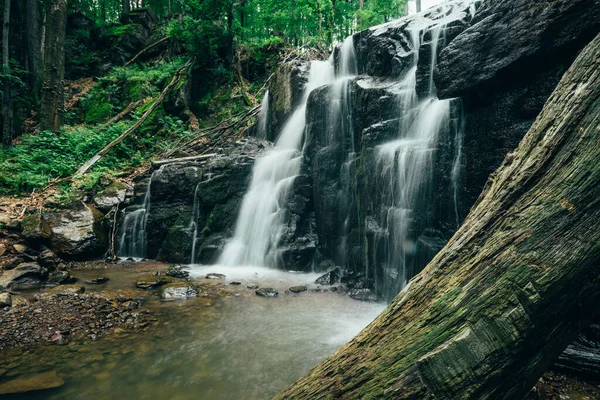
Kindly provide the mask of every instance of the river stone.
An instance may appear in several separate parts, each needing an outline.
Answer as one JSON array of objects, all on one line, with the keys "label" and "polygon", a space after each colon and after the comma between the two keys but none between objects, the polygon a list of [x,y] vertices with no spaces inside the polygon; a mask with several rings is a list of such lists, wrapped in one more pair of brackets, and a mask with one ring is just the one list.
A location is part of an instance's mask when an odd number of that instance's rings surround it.
[{"label": "river stone", "polygon": [[321,285],[331,285],[335,284],[339,282],[341,278],[341,273],[339,268],[335,268],[335,269],[328,272],[316,279],[315,283]]},{"label": "river stone", "polygon": [[0,288],[9,289],[18,289],[38,287],[47,276],[47,271],[36,263],[23,263],[11,270],[4,271],[0,279]]},{"label": "river stone", "polygon": [[0,258],[6,251],[6,247],[5,245],[0,243]]},{"label": "river stone", "polygon": [[274,297],[278,296],[278,291],[272,288],[261,288],[255,291],[256,295],[262,297]]},{"label": "river stone", "polygon": [[25,262],[25,258],[19,256],[8,260],[3,263],[2,268],[4,270],[10,270]]},{"label": "river stone", "polygon": [[174,287],[168,287],[164,288],[161,294],[161,298],[166,299],[186,299],[196,297],[199,293],[193,287],[189,286],[176,286]]},{"label": "river stone", "polygon": [[143,289],[152,289],[170,283],[171,279],[167,277],[163,276],[149,275],[141,277],[136,281],[136,286]]},{"label": "river stone", "polygon": [[98,209],[99,210],[105,213],[111,210],[111,209],[124,201],[127,191],[127,186],[120,182],[116,181],[94,196],[93,202]]},{"label": "river stone", "polygon": [[77,280],[71,271],[65,270],[67,271],[61,271],[57,270],[50,273],[47,282],[50,284],[64,284],[76,281]]},{"label": "river stone", "polygon": [[98,277],[100,278],[95,278],[84,282],[87,284],[95,285],[98,284],[103,284],[109,281],[109,278],[107,277]]},{"label": "river stone", "polygon": [[20,253],[24,253],[26,252],[28,248],[26,245],[20,244],[13,244],[13,247],[16,252]]},{"label": "river stone", "polygon": [[10,306],[12,305],[12,298],[10,293],[0,293],[0,308]]},{"label": "river stone", "polygon": [[303,292],[308,290],[307,286],[294,286],[289,288],[289,291],[293,293],[298,293]]},{"label": "river stone", "polygon": [[48,249],[46,249],[39,254],[37,258],[37,262],[43,267],[52,269],[56,268],[61,261],[52,250]]},{"label": "river stone", "polygon": [[224,279],[227,277],[223,274],[217,273],[210,273],[206,275],[206,279]]},{"label": "river stone", "polygon": [[56,253],[68,258],[88,258],[101,255],[106,250],[107,238],[106,231],[100,226],[104,215],[94,207],[83,203],[79,202],[73,205],[71,209],[52,212],[44,215],[52,229],[51,246]]},{"label": "river stone", "polygon": [[349,295],[352,298],[356,300],[363,301],[377,301],[378,299],[377,295],[370,289],[364,288],[366,289],[354,289],[350,290]]},{"label": "river stone", "polygon": [[182,266],[178,266],[172,265],[168,267],[168,268],[165,272],[166,275],[175,278],[186,278],[189,276],[189,272],[184,270]]},{"label": "river stone", "polygon": [[50,371],[44,373],[26,376],[20,376],[12,380],[6,382],[0,383],[0,394],[3,395],[7,394],[24,393],[40,390],[55,388],[62,386],[64,383],[63,379],[59,377],[55,371]]}]

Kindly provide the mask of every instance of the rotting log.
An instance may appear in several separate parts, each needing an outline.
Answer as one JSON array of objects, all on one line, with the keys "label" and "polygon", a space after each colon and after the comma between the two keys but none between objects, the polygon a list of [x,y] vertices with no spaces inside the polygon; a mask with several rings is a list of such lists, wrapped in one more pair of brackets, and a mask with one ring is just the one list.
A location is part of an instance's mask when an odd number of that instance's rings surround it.
[{"label": "rotting log", "polygon": [[355,338],[301,379],[274,398],[283,399],[522,399],[541,375],[600,309],[596,306],[600,298],[600,103],[600,39],[599,35],[583,51],[565,75],[517,149],[507,156],[503,164],[490,178],[482,194],[459,230],[432,262],[401,292],[381,315]]}]

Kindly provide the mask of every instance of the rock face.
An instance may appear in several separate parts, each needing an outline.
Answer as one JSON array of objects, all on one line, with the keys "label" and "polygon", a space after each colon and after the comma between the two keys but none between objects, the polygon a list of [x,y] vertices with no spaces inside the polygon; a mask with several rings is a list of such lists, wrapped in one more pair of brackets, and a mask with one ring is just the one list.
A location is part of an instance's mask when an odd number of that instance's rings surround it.
[{"label": "rock face", "polygon": [[[125,214],[134,212],[143,206],[144,198],[148,192],[150,209],[145,218],[145,232],[147,240],[147,253],[143,256],[178,263],[190,263],[193,251],[192,242],[195,237],[194,262],[203,263],[214,262],[226,239],[232,236],[241,200],[247,188],[255,159],[269,144],[251,139],[239,142],[228,153],[220,154],[208,159],[193,161],[175,162],[160,166],[151,173],[151,179],[147,178],[136,186],[134,204],[125,210]],[[121,222],[117,237],[122,246],[118,252],[121,257],[132,256],[127,254],[123,245],[136,238],[139,232]]]}]

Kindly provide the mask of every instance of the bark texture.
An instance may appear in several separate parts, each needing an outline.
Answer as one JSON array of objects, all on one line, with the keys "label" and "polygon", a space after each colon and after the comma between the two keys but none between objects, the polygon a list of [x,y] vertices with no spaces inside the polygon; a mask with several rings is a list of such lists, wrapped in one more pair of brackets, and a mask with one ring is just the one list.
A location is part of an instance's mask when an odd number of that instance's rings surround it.
[{"label": "bark texture", "polygon": [[2,39],[2,63],[3,73],[7,76],[4,80],[3,89],[2,114],[2,144],[7,146],[11,144],[12,136],[12,127],[13,115],[10,80],[7,75],[10,75],[9,54],[10,19],[11,11],[11,0],[6,0],[4,7]]},{"label": "bark texture", "polygon": [[27,51],[28,69],[30,74],[29,79],[30,86],[36,99],[39,99],[39,90],[42,77],[42,55],[41,51],[42,47],[42,15],[39,0],[26,0],[26,18],[27,22],[26,29],[26,41]]},{"label": "bark texture", "polygon": [[507,156],[503,164],[491,177],[477,203],[457,233],[421,274],[414,278],[379,317],[354,339],[296,383],[275,397],[282,399],[522,399],[539,377],[598,311],[595,305],[600,299],[600,231],[597,225],[600,215],[600,42],[599,35],[583,51],[563,78],[533,125],[516,150]]},{"label": "bark texture", "polygon": [[56,0],[49,4],[46,15],[46,23],[44,53],[43,77],[40,116],[40,129],[47,130],[57,131],[62,124],[64,109],[64,86],[65,58],[65,44],[67,13],[67,0]]}]

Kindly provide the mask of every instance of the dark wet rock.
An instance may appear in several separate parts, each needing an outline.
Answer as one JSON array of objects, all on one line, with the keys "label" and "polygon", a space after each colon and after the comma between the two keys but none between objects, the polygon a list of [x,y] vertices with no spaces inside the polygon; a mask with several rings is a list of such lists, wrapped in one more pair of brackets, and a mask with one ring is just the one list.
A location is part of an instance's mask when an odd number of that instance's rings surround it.
[{"label": "dark wet rock", "polygon": [[51,228],[52,234],[50,241],[50,245],[53,251],[64,257],[71,258],[80,258],[84,257],[88,258],[100,255],[105,252],[107,243],[107,235],[101,223],[104,215],[94,207],[83,203],[77,203],[67,210],[56,211],[44,214],[44,216]]},{"label": "dark wet rock", "polygon": [[100,278],[95,278],[84,282],[87,284],[95,285],[100,284],[104,284],[108,282],[110,278],[106,277],[98,277]]},{"label": "dark wet rock", "polygon": [[168,286],[163,289],[160,297],[167,300],[172,299],[186,299],[190,298],[197,297],[199,293],[199,291],[193,287],[188,285],[182,285],[178,286]]},{"label": "dark wet rock", "polygon": [[247,288],[253,290],[257,289],[260,287],[257,285],[247,285]]},{"label": "dark wet rock", "polygon": [[4,270],[9,270],[13,269],[26,261],[25,258],[18,256],[5,261],[1,268]]},{"label": "dark wet rock", "polygon": [[579,335],[576,340],[569,345],[565,351],[561,354],[556,362],[554,367],[560,370],[581,378],[596,381],[600,381],[600,326],[597,322],[592,324]]},{"label": "dark wet rock", "polygon": [[77,279],[73,274],[71,271],[61,271],[57,270],[52,272],[51,272],[48,277],[47,283],[52,284],[65,284],[75,282]]},{"label": "dark wet rock", "polygon": [[255,292],[257,296],[264,297],[274,297],[278,296],[278,291],[272,288],[261,288],[255,291]]},{"label": "dark wet rock", "polygon": [[127,186],[120,182],[115,181],[107,187],[94,196],[93,202],[99,211],[105,213],[109,212],[112,208],[124,202],[127,190]]},{"label": "dark wet rock", "polygon": [[231,282],[230,281],[230,285],[238,286],[241,285],[241,282],[235,281]]},{"label": "dark wet rock", "polygon": [[51,228],[50,226],[41,213],[34,213],[26,216],[21,223],[22,227],[21,235],[27,240],[32,242],[36,242],[45,240],[49,240],[52,234]]},{"label": "dark wet rock", "polygon": [[298,293],[303,292],[308,290],[308,287],[306,286],[294,286],[289,288],[289,291],[293,293]]},{"label": "dark wet rock", "polygon": [[0,383],[0,395],[14,394],[21,393],[26,393],[56,388],[64,385],[63,379],[59,377],[55,371],[50,371],[39,374],[26,376],[19,376],[14,379]]},{"label": "dark wet rock", "polygon": [[223,274],[217,273],[210,273],[206,275],[206,279],[224,279],[227,277]]},{"label": "dark wet rock", "polygon": [[354,299],[356,300],[363,301],[377,301],[378,299],[377,295],[376,294],[373,290],[364,288],[366,289],[353,289],[349,291],[349,296]]},{"label": "dark wet rock", "polygon": [[46,268],[51,269],[55,269],[61,261],[52,250],[46,249],[39,254],[37,258],[38,264]]},{"label": "dark wet rock", "polygon": [[[248,186],[255,159],[269,146],[266,142],[251,138],[242,146],[231,145],[213,157],[196,161],[174,162],[158,167],[152,173],[150,188],[151,211],[147,217],[148,249],[147,258],[176,263],[189,263],[192,255],[192,239],[196,233],[195,262],[206,264],[215,263],[228,238],[232,236],[241,201]],[[124,212],[129,213],[140,208],[148,187],[149,175],[136,184],[134,202]],[[194,215],[194,205],[197,211]]]},{"label": "dark wet rock", "polygon": [[440,55],[436,75],[436,85],[441,96],[446,98],[463,95],[467,91],[483,82],[493,80],[500,76],[502,70],[517,63],[527,68],[538,68],[531,58],[544,52],[549,54],[562,47],[583,48],[600,30],[600,3],[595,0],[579,0],[544,2],[532,2],[528,0],[484,2],[474,19],[471,26],[457,37]]},{"label": "dark wet rock", "polygon": [[165,276],[149,275],[141,277],[136,281],[136,286],[143,289],[152,289],[166,284],[171,283],[171,279]]},{"label": "dark wet rock", "polygon": [[0,278],[0,289],[21,289],[39,287],[47,276],[47,271],[36,263],[22,263],[15,268],[4,272]]},{"label": "dark wet rock", "polygon": [[189,272],[184,270],[182,266],[171,265],[165,272],[165,275],[176,278],[186,278],[189,276]]},{"label": "dark wet rock", "polygon": [[10,307],[12,304],[12,297],[10,293],[5,293],[7,292],[3,293],[0,293],[0,308],[6,307]]},{"label": "dark wet rock", "polygon": [[339,268],[336,268],[326,273],[320,277],[316,279],[315,283],[321,285],[333,285],[340,282],[341,276],[341,272]]}]

